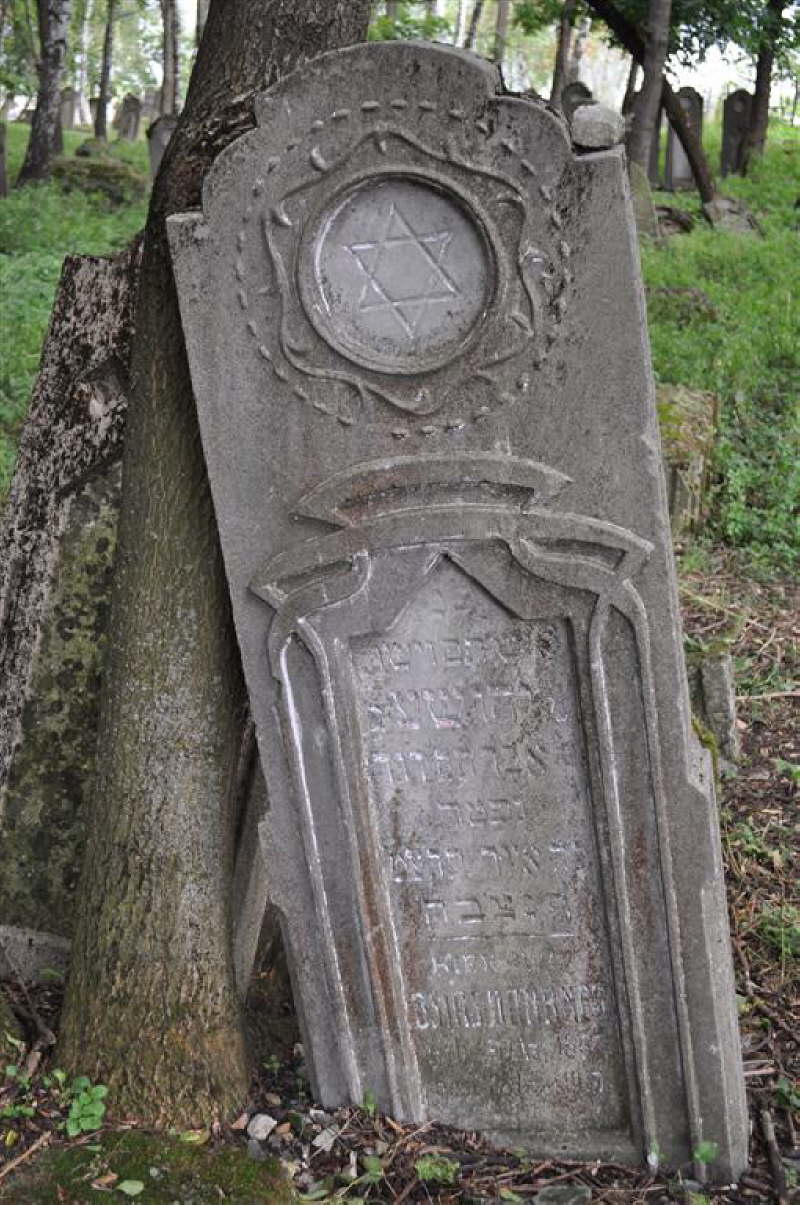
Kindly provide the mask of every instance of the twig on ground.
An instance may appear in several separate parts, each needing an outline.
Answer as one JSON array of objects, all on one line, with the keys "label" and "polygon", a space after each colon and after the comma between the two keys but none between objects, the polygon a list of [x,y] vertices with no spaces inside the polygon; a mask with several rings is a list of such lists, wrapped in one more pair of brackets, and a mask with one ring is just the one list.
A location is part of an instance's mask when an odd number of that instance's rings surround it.
[{"label": "twig on ground", "polygon": [[23,1162],[30,1157],[39,1149],[48,1143],[51,1138],[51,1134],[47,1132],[41,1135],[35,1142],[18,1156],[4,1165],[0,1170],[0,1181]]},{"label": "twig on ground", "polygon": [[788,1205],[788,1198],[785,1171],[777,1143],[772,1115],[768,1108],[762,1108],[759,1114],[763,1135],[767,1148],[772,1172],[775,1191],[779,1205]]},{"label": "twig on ground", "polygon": [[746,701],[766,701],[781,698],[800,697],[800,689],[796,690],[793,690],[769,692],[757,694],[737,694],[735,697],[737,702]]}]

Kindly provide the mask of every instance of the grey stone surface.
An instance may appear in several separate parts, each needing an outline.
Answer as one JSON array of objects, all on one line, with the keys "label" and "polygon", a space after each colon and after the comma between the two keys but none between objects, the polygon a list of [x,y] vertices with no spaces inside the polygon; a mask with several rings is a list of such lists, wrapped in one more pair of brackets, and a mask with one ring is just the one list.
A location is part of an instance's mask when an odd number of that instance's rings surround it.
[{"label": "grey stone surface", "polygon": [[614,110],[604,105],[594,103],[578,106],[571,120],[571,129],[573,141],[580,148],[597,150],[611,147],[623,140],[625,133],[625,119]]},{"label": "grey stone surface", "polygon": [[744,89],[739,89],[727,95],[723,107],[723,122],[721,152],[721,177],[732,174],[741,174],[744,163],[745,146],[749,127],[753,96]]},{"label": "grey stone surface", "polygon": [[660,188],[662,181],[660,164],[661,152],[661,137],[664,115],[664,110],[660,107],[648,161],[648,178],[653,189]]},{"label": "grey stone surface", "polygon": [[[665,189],[672,191],[694,187],[694,178],[688,158],[673,128],[669,124],[665,165]],[[690,87],[682,87],[677,93],[678,100],[685,112],[690,125],[701,142],[702,140],[703,114],[703,99],[700,93]]]},{"label": "grey stone surface", "polygon": [[690,663],[690,683],[693,705],[702,723],[713,736],[719,754],[719,769],[729,773],[734,772],[741,755],[741,742],[737,723],[735,682],[733,658],[727,651],[706,651],[696,656]]},{"label": "grey stone surface", "polygon": [[79,95],[76,90],[70,87],[65,87],[61,92],[60,119],[62,130],[70,130],[74,129],[77,122],[77,118],[79,114]]},{"label": "grey stone surface", "polygon": [[396,43],[353,48],[315,60],[257,99],[258,125],[219,156],[205,183],[203,212],[172,217],[170,239],[202,434],[270,806],[259,827],[271,900],[281,913],[314,1088],[325,1107],[373,1096],[392,1116],[447,1121],[544,1154],[643,1160],[655,1146],[680,1164],[703,1137],[719,1144],[715,1175],[738,1174],[747,1158],[744,1097],[710,760],[692,734],[635,232],[622,150],[575,155],[560,120],[539,103],[495,95],[496,74],[473,56],[424,44]]},{"label": "grey stone surface", "polygon": [[166,148],[178,123],[178,116],[164,115],[156,119],[147,129],[150,171],[151,178],[155,179]]},{"label": "grey stone surface", "polygon": [[[707,490],[710,466],[717,433],[719,400],[713,393],[689,389],[685,386],[659,383],[656,393],[667,489],[668,505],[674,540],[679,541],[701,527],[707,512]],[[686,308],[677,312],[690,314],[693,321],[705,320],[707,314],[700,307],[709,300],[702,293],[698,298],[682,295],[674,300],[684,302]]]},{"label": "grey stone surface", "polygon": [[68,939],[55,935],[3,924],[0,928],[0,979],[31,984],[52,981],[53,977],[64,977],[67,968],[70,944]]}]

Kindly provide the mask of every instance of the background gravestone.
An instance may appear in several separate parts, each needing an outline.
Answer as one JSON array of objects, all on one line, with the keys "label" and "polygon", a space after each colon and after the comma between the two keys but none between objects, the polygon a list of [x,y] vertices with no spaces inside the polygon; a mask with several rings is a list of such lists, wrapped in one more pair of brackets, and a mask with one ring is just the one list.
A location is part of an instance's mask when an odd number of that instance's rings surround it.
[{"label": "background gravestone", "polygon": [[[671,191],[694,187],[694,178],[688,158],[673,127],[669,125],[666,151],[664,188]],[[690,126],[700,142],[702,141],[703,99],[699,92],[690,87],[682,87],[677,94],[678,100],[686,114]]]},{"label": "background gravestone", "polygon": [[165,115],[156,119],[147,129],[150,169],[151,179],[155,179],[166,148],[178,123],[178,116]]},{"label": "background gravestone", "polygon": [[141,100],[136,96],[129,93],[124,97],[118,114],[115,123],[121,139],[135,141],[138,137],[141,109]]},{"label": "background gravestone", "polygon": [[721,153],[721,173],[722,177],[732,174],[742,174],[753,98],[746,90],[740,89],[733,92],[725,99],[723,107],[723,123]]},{"label": "background gravestone", "polygon": [[561,106],[565,116],[570,121],[576,109],[582,105],[592,104],[594,100],[591,90],[581,81],[576,81],[567,85],[562,91]]},{"label": "background gravestone", "polygon": [[71,130],[75,128],[79,104],[79,95],[76,90],[70,87],[65,87],[61,92],[60,117],[60,122],[62,130]]},{"label": "background gravestone", "polygon": [[713,1175],[737,1176],[746,1161],[746,1119],[719,840],[709,760],[691,733],[673,564],[631,208],[622,150],[575,155],[561,122],[541,104],[495,95],[496,74],[473,56],[420,43],[363,46],[321,57],[256,99],[257,127],[222,152],[205,180],[203,213],[174,216],[168,224],[195,395],[270,807],[260,825],[270,897],[281,912],[315,1090],[326,1105],[366,1096],[397,1117],[434,1118],[545,1154],[686,1162],[701,1139],[718,1145]]}]

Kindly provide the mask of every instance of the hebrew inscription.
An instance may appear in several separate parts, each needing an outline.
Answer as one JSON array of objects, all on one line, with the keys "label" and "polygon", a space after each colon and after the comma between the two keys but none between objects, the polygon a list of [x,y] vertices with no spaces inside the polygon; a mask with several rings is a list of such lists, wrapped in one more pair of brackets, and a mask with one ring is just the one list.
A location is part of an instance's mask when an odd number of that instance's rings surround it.
[{"label": "hebrew inscription", "polygon": [[553,1129],[578,1123],[600,1130],[622,1128],[626,1114],[616,1007],[570,624],[557,616],[530,623],[511,616],[453,564],[442,562],[390,633],[351,642],[365,769],[398,933],[408,1016],[432,1107],[454,1097],[483,1101],[479,1124],[490,1127],[511,1109],[524,1126]]},{"label": "hebrew inscription", "polygon": [[310,316],[319,323],[326,338],[335,342],[352,359],[391,372],[414,371],[455,353],[469,335],[487,305],[491,279],[488,247],[477,223],[455,196],[406,177],[373,180],[351,191],[326,215],[314,245],[314,275],[319,303]]}]

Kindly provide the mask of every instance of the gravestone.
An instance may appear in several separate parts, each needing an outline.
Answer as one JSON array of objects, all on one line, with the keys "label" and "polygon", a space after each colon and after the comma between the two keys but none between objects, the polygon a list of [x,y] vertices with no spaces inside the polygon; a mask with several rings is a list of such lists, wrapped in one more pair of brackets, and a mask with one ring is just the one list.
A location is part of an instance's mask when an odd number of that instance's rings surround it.
[{"label": "gravestone", "polygon": [[141,120],[146,124],[154,121],[159,115],[160,88],[146,88],[143,95],[141,113]]},{"label": "gravestone", "polygon": [[141,100],[136,96],[129,93],[123,99],[118,116],[115,120],[115,125],[118,130],[121,139],[135,141],[138,137],[141,109]]},{"label": "gravestone", "polygon": [[89,106],[92,126],[96,122],[101,98],[93,97],[89,99]]},{"label": "gravestone", "polygon": [[594,104],[594,98],[590,89],[579,80],[566,85],[562,91],[561,108],[568,121],[572,119],[576,109],[583,105]]},{"label": "gravestone", "polygon": [[[665,168],[665,188],[671,191],[694,187],[694,179],[692,169],[687,156],[674,129],[669,124],[667,142]],[[690,126],[700,142],[702,139],[703,99],[699,92],[690,87],[682,87],[677,94],[678,101],[686,114]]]},{"label": "gravestone", "polygon": [[74,130],[76,123],[76,117],[79,107],[79,95],[76,90],[70,87],[66,87],[61,91],[60,114],[60,122],[62,130]]},{"label": "gravestone", "polygon": [[155,179],[167,146],[178,123],[178,116],[165,115],[158,118],[147,128],[147,132],[151,179]]},{"label": "gravestone", "polygon": [[725,99],[723,107],[723,125],[721,151],[721,177],[732,174],[741,174],[744,166],[746,146],[749,129],[753,96],[744,89],[740,89],[733,92]]},{"label": "gravestone", "polygon": [[703,1138],[718,1144],[712,1175],[736,1176],[746,1163],[746,1118],[719,842],[709,759],[692,734],[633,218],[622,149],[575,154],[561,120],[537,102],[495,95],[496,73],[474,56],[429,44],[366,45],[320,57],[256,98],[257,126],[221,153],[204,183],[204,211],[171,217],[168,227],[201,431],[270,806],[259,827],[269,897],[281,913],[314,1090],[326,1107],[372,1095],[393,1117],[446,1122],[543,1155],[685,1162]]}]

